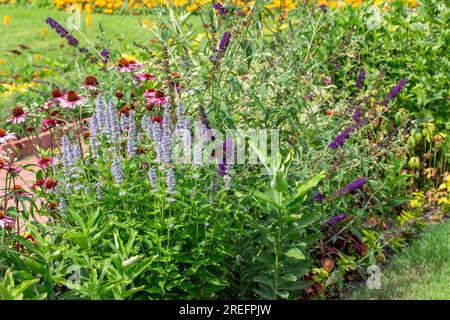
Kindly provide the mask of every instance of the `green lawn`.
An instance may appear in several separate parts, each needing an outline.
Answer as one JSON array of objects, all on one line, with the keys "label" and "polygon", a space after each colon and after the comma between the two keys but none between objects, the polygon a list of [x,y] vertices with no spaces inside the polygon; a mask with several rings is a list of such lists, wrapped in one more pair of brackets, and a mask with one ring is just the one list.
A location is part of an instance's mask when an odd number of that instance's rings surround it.
[{"label": "green lawn", "polygon": [[[20,84],[33,82],[33,74],[37,69],[33,64],[52,66],[64,71],[63,76],[55,80],[63,85],[66,79],[75,79],[95,68],[75,63],[74,57],[79,54],[45,24],[46,17],[50,16],[65,26],[71,14],[66,12],[26,6],[0,5],[0,17],[9,16],[11,22],[8,29],[2,22],[0,26],[1,37],[0,46],[0,84]],[[112,52],[118,55],[119,51],[123,53],[134,54],[139,51],[133,44],[133,40],[151,47],[150,39],[154,37],[151,31],[142,28],[142,22],[145,17],[150,24],[156,21],[156,15],[110,15],[92,14],[92,28],[86,28],[86,14],[82,14],[80,21],[82,32],[91,45],[96,45],[100,50],[104,45],[104,40],[99,27],[100,21],[107,39],[112,47]],[[10,107],[22,99],[23,93],[5,94],[5,89],[0,87],[0,111]],[[80,47],[90,47],[82,35],[75,30],[72,34],[80,40]],[[200,25],[194,16],[190,21],[194,21],[196,27]],[[5,120],[4,112],[1,113],[0,121]],[[26,45],[30,49],[22,49],[20,45]],[[44,80],[55,81],[43,75]],[[11,52],[11,50],[18,50],[20,54]],[[47,34],[43,32],[46,28]]]},{"label": "green lawn", "polygon": [[450,223],[448,222],[433,226],[409,247],[397,255],[389,266],[384,270],[382,270],[381,283],[381,289],[377,290],[370,290],[366,288],[358,290],[349,298],[354,299],[424,299],[428,300],[435,299],[450,299]]}]

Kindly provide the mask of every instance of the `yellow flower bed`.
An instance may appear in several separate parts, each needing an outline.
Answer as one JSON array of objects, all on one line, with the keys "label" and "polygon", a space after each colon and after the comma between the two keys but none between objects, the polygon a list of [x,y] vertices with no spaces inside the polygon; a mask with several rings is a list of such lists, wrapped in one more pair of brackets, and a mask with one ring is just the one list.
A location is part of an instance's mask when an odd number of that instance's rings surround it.
[{"label": "yellow flower bed", "polygon": [[[127,1],[121,0],[53,0],[54,5],[57,9],[66,10],[71,10],[86,11],[86,13],[97,12],[111,14],[122,9],[130,9],[135,10],[149,8],[153,8],[159,5],[171,5],[177,7],[186,7],[187,10],[192,11],[202,6],[212,2],[214,0],[131,0]],[[321,0],[317,0],[318,4],[322,4],[333,9],[348,5],[358,8],[362,5],[363,0]],[[279,8],[284,7],[289,10],[295,7],[297,3],[306,1],[304,0],[274,0],[265,7],[270,8]],[[364,0],[365,3],[371,3],[375,6],[383,6],[382,9],[387,9],[389,4],[393,0]],[[411,7],[417,6],[420,3],[416,0],[403,0]],[[231,0],[230,2],[236,5],[244,6],[246,3],[241,0]],[[0,4],[5,3],[11,4],[17,2],[14,0],[0,0]],[[252,5],[255,2],[247,2],[248,5]],[[28,0],[30,3],[34,0]]]},{"label": "yellow flower bed", "polygon": [[[171,5],[177,7],[186,7],[187,10],[192,11],[202,6],[212,2],[211,0],[197,0],[193,1],[183,0],[131,0],[127,2],[120,0],[53,0],[55,7],[59,9],[70,10],[75,9],[89,13],[93,11],[109,14],[121,9],[138,9],[153,8],[159,5]],[[266,6],[270,8],[285,6],[288,10],[295,7],[295,0],[274,0],[272,4]],[[244,5],[246,2],[239,0],[234,0],[230,2],[237,5]]]}]

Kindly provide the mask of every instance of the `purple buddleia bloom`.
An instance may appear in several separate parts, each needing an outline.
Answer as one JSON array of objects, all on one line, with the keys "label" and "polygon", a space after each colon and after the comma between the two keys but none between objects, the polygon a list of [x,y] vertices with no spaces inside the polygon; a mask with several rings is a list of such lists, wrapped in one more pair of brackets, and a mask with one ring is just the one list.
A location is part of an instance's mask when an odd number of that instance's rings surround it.
[{"label": "purple buddleia bloom", "polygon": [[231,32],[227,31],[223,34],[223,35],[221,40],[219,44],[219,54],[223,55],[224,51],[225,52],[229,45],[231,40]]},{"label": "purple buddleia bloom", "polygon": [[149,172],[149,178],[151,186],[152,187],[154,191],[158,191],[158,182],[157,178],[156,169],[155,167],[152,167]]},{"label": "purple buddleia bloom", "polygon": [[215,2],[213,6],[214,8],[215,9],[219,11],[217,12],[221,15],[225,15],[228,12],[226,8],[220,3],[216,2],[216,4]]},{"label": "purple buddleia bloom", "polygon": [[51,28],[63,38],[65,38],[69,33],[64,27],[51,17],[47,17],[45,21]]},{"label": "purple buddleia bloom", "polygon": [[358,108],[355,109],[352,119],[356,122],[359,122],[361,120],[362,114],[362,109],[358,107]]},{"label": "purple buddleia bloom", "polygon": [[68,35],[66,38],[69,45],[74,46],[74,47],[77,46],[77,45],[79,42],[76,38],[71,35]]},{"label": "purple buddleia bloom", "polygon": [[199,119],[202,124],[208,129],[211,129],[210,123],[206,114],[206,112],[203,106],[200,106],[199,109]]},{"label": "purple buddleia bloom", "polygon": [[103,58],[102,61],[104,64],[107,64],[110,57],[109,52],[105,47],[100,53],[100,54],[102,57]]},{"label": "purple buddleia bloom", "polygon": [[338,63],[334,66],[333,71],[334,72],[338,71],[342,66],[342,63],[340,62]]},{"label": "purple buddleia bloom", "polygon": [[67,38],[66,39],[69,45],[73,46],[77,46],[79,42],[76,38],[71,35],[64,27],[51,17],[47,17],[45,22],[57,33],[63,38]]},{"label": "purple buddleia bloom", "polygon": [[359,73],[357,78],[356,87],[359,89],[361,89],[363,85],[364,79],[365,81],[366,75],[365,70],[362,68],[360,68]]},{"label": "purple buddleia bloom", "polygon": [[314,195],[314,201],[318,203],[320,203],[324,201],[325,197],[322,193],[318,192]]},{"label": "purple buddleia bloom", "polygon": [[338,147],[342,147],[346,141],[350,138],[350,133],[353,129],[353,127],[351,126],[349,126],[332,141],[328,146],[328,148],[333,149],[337,149]]},{"label": "purple buddleia bloom", "polygon": [[395,99],[405,86],[408,79],[406,78],[405,78],[401,80],[400,81],[388,94],[383,100],[381,104],[384,105],[386,105],[389,100],[391,100]]},{"label": "purple buddleia bloom", "polygon": [[168,168],[166,174],[166,193],[170,195],[173,195],[175,192],[175,176],[174,172],[172,168]]},{"label": "purple buddleia bloom", "polygon": [[229,138],[227,138],[223,143],[222,149],[223,151],[222,155],[223,154],[222,158],[219,158],[218,172],[219,176],[223,177],[227,175],[231,172],[232,166],[234,162],[234,142]]},{"label": "purple buddleia bloom", "polygon": [[367,183],[367,179],[363,177],[358,179],[348,184],[336,192],[336,196],[341,196],[345,194],[350,193],[356,190],[361,188]]},{"label": "purple buddleia bloom", "polygon": [[324,223],[327,226],[331,226],[336,224],[343,220],[346,217],[347,213],[345,212],[343,212],[337,215],[332,217]]},{"label": "purple buddleia bloom", "polygon": [[111,172],[115,183],[118,184],[122,183],[124,180],[124,176],[120,161],[118,157],[116,155],[111,165]]}]

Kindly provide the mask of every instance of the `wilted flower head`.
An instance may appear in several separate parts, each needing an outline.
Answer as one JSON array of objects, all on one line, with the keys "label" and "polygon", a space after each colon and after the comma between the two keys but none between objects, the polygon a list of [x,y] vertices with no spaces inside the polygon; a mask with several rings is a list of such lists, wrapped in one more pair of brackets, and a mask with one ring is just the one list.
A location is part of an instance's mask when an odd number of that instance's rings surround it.
[{"label": "wilted flower head", "polygon": [[99,84],[97,78],[95,76],[89,75],[87,77],[86,75],[84,82],[83,81],[83,86],[90,90],[95,90],[97,85]]}]

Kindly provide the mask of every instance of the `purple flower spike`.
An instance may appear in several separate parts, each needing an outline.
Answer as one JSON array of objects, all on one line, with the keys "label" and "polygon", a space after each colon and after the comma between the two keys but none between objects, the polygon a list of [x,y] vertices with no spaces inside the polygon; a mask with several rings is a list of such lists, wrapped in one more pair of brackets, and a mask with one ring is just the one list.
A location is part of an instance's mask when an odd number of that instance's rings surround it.
[{"label": "purple flower spike", "polygon": [[78,45],[79,41],[68,32],[64,27],[51,17],[47,17],[45,21],[53,30],[63,38],[67,38],[66,39],[69,45],[74,46],[74,47]]},{"label": "purple flower spike", "polygon": [[216,4],[215,2],[213,6],[214,8],[214,9],[218,10],[219,15],[223,15],[227,14],[228,11],[227,10],[221,3],[216,2]]},{"label": "purple flower spike", "polygon": [[342,147],[346,141],[350,138],[350,133],[353,129],[353,127],[351,126],[349,127],[348,127],[331,142],[328,146],[328,148],[333,149],[337,149],[338,147]]},{"label": "purple flower spike", "polygon": [[361,89],[363,85],[364,79],[365,81],[366,75],[365,70],[362,68],[360,68],[359,73],[356,84],[356,87],[359,89]]},{"label": "purple flower spike", "polygon": [[362,114],[362,109],[360,108],[356,108],[353,115],[353,119],[355,122],[359,122],[361,120]]},{"label": "purple flower spike", "polygon": [[223,35],[221,40],[219,44],[219,53],[223,54],[225,52],[229,45],[231,40],[231,32],[227,31],[223,34]]},{"label": "purple flower spike", "polygon": [[320,203],[324,201],[325,197],[322,193],[318,192],[314,195],[314,201],[318,203]]},{"label": "purple flower spike", "polygon": [[363,177],[362,177],[350,183],[344,187],[337,191],[337,196],[340,196],[354,191],[361,188],[367,183],[367,179]]},{"label": "purple flower spike", "polygon": [[382,105],[386,105],[389,100],[391,100],[395,99],[405,86],[408,79],[406,78],[405,78],[401,80],[400,81],[389,93],[383,100],[382,103]]},{"label": "purple flower spike", "polygon": [[343,212],[337,215],[332,217],[324,223],[327,226],[331,226],[336,224],[343,220],[346,217],[347,213],[345,212]]}]

